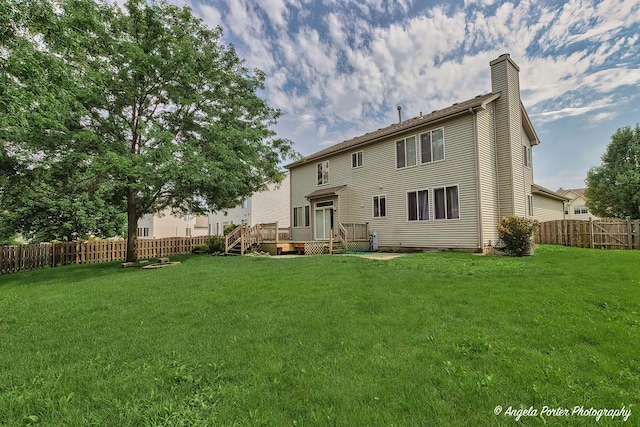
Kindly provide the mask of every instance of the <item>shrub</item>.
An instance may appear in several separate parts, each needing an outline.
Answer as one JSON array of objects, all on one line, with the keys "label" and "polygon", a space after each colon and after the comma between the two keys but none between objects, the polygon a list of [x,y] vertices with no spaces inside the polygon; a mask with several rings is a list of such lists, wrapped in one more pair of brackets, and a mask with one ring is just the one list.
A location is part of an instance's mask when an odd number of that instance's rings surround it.
[{"label": "shrub", "polygon": [[501,221],[497,226],[498,234],[504,245],[503,249],[508,255],[521,257],[529,252],[533,244],[533,235],[539,225],[539,221],[515,216],[508,217],[502,217]]},{"label": "shrub", "polygon": [[232,232],[234,230],[240,225],[231,223],[223,228],[223,233],[225,236]]},{"label": "shrub", "polygon": [[194,252],[199,253],[205,253],[209,254],[220,253],[224,252],[225,248],[225,239],[223,236],[219,236],[210,236],[207,240],[205,244],[198,245],[194,248]]}]

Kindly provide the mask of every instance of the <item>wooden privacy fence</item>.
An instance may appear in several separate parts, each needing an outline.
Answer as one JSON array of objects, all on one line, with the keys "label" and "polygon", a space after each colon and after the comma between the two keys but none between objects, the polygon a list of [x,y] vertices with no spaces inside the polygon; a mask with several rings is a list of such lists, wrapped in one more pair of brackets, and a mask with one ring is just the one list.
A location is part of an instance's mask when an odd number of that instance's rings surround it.
[{"label": "wooden privacy fence", "polygon": [[595,220],[561,220],[541,222],[536,235],[536,242],[543,244],[555,244],[587,248],[632,249],[640,249],[640,220],[606,219],[599,219]]},{"label": "wooden privacy fence", "polygon": [[[126,241],[73,241],[75,242],[43,243],[30,245],[10,246],[0,246],[0,274],[10,273],[38,268],[65,265],[117,261],[126,259]],[[151,258],[190,253],[196,245],[204,244],[209,236],[200,236],[198,237],[180,237],[153,239],[138,239],[138,259]]]}]

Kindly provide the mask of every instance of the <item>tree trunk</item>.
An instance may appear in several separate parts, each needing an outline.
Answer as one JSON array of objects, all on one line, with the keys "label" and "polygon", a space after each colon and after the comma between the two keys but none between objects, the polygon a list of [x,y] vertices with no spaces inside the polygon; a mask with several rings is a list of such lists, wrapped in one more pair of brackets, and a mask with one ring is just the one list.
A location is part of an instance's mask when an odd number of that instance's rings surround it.
[{"label": "tree trunk", "polygon": [[127,243],[126,262],[137,262],[137,223],[138,219],[135,205],[136,199],[135,200],[136,193],[134,189],[129,188],[127,191],[127,203],[128,225]]}]

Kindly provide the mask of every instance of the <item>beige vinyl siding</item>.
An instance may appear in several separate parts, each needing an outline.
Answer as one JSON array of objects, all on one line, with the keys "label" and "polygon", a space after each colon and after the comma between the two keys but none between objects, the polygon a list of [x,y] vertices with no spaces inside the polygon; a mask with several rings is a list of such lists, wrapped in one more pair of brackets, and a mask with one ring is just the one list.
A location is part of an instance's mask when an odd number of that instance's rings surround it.
[{"label": "beige vinyl siding", "polygon": [[250,198],[252,219],[252,224],[269,223],[278,222],[279,227],[285,228],[290,226],[291,210],[289,206],[290,186],[290,176],[288,173],[280,184],[269,184],[267,190],[256,193]]},{"label": "beige vinyl siding", "polygon": [[483,246],[493,244],[499,239],[496,226],[500,219],[500,213],[498,203],[498,181],[496,171],[496,143],[493,128],[495,115],[494,103],[490,103],[485,111],[477,112],[479,163],[480,189],[481,210],[483,233]]},{"label": "beige vinyl siding", "polygon": [[[570,201],[569,212],[566,219],[572,219],[587,220],[591,218],[597,218],[590,212],[585,214],[579,213],[581,214],[576,214],[574,210],[576,206],[586,206],[586,199],[578,195],[577,197]],[[570,197],[571,195],[575,195],[575,193],[570,193],[565,196]]]},{"label": "beige vinyl siding", "polygon": [[[473,120],[471,114],[444,123],[445,161],[423,164],[403,169],[396,169],[395,141],[408,136],[417,135],[421,132],[443,127],[443,124],[423,128],[418,131],[408,132],[386,140],[329,157],[330,165],[330,187],[346,184],[346,188],[341,191],[334,220],[338,222],[369,223],[369,228],[379,230],[379,246],[394,247],[431,247],[476,249],[478,245],[477,226],[477,201],[473,139]],[[447,186],[458,186],[460,218],[451,220],[434,220],[433,189]],[[292,206],[300,206],[306,200],[304,196],[322,187],[315,185],[315,162],[292,168]],[[407,191],[429,189],[430,221],[407,221]],[[373,195],[386,194],[386,218],[373,218]],[[351,153],[364,150],[363,167],[351,169]],[[294,239],[311,238],[311,234],[294,229]],[[312,205],[312,228],[314,222]]]},{"label": "beige vinyl siding", "polygon": [[554,199],[537,194],[533,194],[534,208],[534,218],[542,222],[545,221],[560,220],[564,219],[564,215],[563,202],[560,200]]},{"label": "beige vinyl siding", "polygon": [[522,146],[521,142],[522,126],[522,112],[521,108],[518,71],[513,65],[509,59],[504,59],[492,66],[492,87],[494,92],[499,91],[501,95],[496,102],[496,130],[498,150],[498,169],[499,178],[500,210],[502,215],[526,215],[526,196],[523,197],[522,189],[524,184],[520,168],[522,157]]},{"label": "beige vinyl siding", "polygon": [[513,101],[510,102],[508,89],[511,84],[509,81],[508,65],[508,61],[505,60],[498,64],[492,66],[492,87],[494,92],[500,92],[501,96],[496,101],[495,119],[496,125],[496,140],[498,149],[497,153],[498,171],[498,187],[500,198],[499,203],[501,215],[512,215],[514,211],[513,196],[512,152],[509,141],[509,137],[511,130],[511,123],[509,119],[510,113],[513,109]]},{"label": "beige vinyl siding", "polygon": [[[521,162],[519,167],[521,172],[522,182],[521,192],[517,195],[524,205],[521,216],[528,216],[527,201],[527,196],[531,195],[531,190],[533,183],[533,165],[530,167],[526,167],[525,163],[523,145],[531,149],[532,145],[523,128],[521,128],[521,140],[520,153],[519,157]],[[535,200],[534,202],[534,209],[535,207]]]},{"label": "beige vinyl siding", "polygon": [[187,229],[190,229],[190,235],[194,237],[208,234],[208,227],[196,227],[196,221],[197,217],[192,215],[184,216],[176,216],[172,215],[170,209],[167,209],[160,213],[143,215],[138,222],[138,228],[149,228],[149,238],[182,237],[187,237]]},{"label": "beige vinyl siding", "polygon": [[[316,163],[311,163],[290,169],[290,177],[291,181],[290,190],[290,211],[292,216],[293,207],[300,207],[309,205],[309,201],[304,197],[319,188],[316,184],[317,174]],[[312,229],[310,225],[309,227],[296,227],[291,229],[291,236],[292,240],[312,240]],[[313,218],[313,207],[310,208],[310,222]]]}]

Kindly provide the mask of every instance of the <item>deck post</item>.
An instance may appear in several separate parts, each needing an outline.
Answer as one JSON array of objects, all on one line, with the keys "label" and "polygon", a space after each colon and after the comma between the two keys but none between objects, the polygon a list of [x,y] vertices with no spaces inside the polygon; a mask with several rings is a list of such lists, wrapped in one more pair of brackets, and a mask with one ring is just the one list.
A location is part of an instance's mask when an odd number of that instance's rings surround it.
[{"label": "deck post", "polygon": [[244,256],[245,248],[245,234],[244,225],[241,225],[242,229],[241,230],[241,252],[241,256]]},{"label": "deck post", "polygon": [[330,231],[329,248],[329,254],[333,254],[333,227]]},{"label": "deck post", "polygon": [[277,249],[279,241],[279,225],[278,221],[276,221],[275,226],[275,234],[276,250],[277,252]]}]

